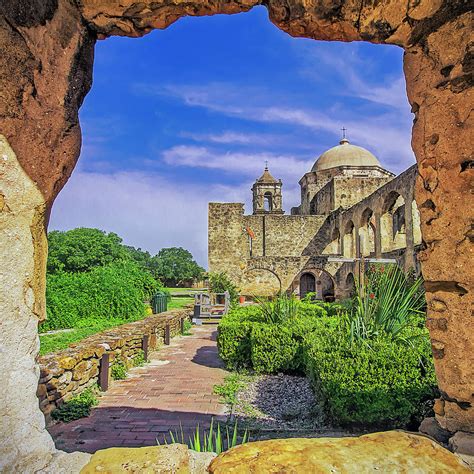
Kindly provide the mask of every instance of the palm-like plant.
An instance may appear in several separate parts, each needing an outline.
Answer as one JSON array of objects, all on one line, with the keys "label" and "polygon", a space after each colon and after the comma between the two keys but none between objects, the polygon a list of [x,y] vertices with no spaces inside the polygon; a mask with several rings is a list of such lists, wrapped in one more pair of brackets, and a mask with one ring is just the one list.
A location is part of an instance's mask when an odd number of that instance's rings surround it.
[{"label": "palm-like plant", "polygon": [[362,291],[359,289],[355,298],[352,312],[347,313],[346,321],[349,326],[349,332],[351,340],[369,339],[383,333],[391,338],[402,342],[411,343],[410,337],[406,335],[405,328],[416,325],[416,317],[423,313],[422,309],[425,303],[423,291],[420,291],[423,279],[419,278],[412,283],[398,266],[393,266],[367,272],[367,279]]},{"label": "palm-like plant", "polygon": [[277,324],[296,317],[298,310],[298,303],[296,299],[293,295],[289,296],[281,292],[275,299],[263,299],[255,298],[259,306],[260,314],[262,321],[268,324]]}]

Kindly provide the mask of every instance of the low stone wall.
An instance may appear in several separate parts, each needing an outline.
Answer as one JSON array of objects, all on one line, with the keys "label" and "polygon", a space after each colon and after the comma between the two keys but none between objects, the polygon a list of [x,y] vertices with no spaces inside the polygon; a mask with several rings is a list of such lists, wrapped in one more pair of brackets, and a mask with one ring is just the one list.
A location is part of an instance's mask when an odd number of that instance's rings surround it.
[{"label": "low stone wall", "polygon": [[[115,362],[120,361],[127,367],[135,366],[133,359],[144,350],[153,351],[166,342],[168,325],[170,338],[181,332],[181,323],[183,319],[189,318],[191,308],[184,308],[150,316],[142,320],[126,324],[95,334],[72,345],[66,349],[39,357],[40,375],[37,393],[40,407],[45,416],[47,424],[51,422],[51,412],[65,402],[89,387],[99,383],[100,371],[104,369],[104,364],[111,368]],[[107,370],[106,384],[111,383],[111,370]]]}]

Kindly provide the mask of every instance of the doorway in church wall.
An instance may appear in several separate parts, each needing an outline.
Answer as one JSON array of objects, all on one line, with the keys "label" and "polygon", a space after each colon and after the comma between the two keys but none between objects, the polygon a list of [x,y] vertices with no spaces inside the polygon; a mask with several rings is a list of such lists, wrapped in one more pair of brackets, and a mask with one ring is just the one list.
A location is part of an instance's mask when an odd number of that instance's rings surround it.
[{"label": "doorway in church wall", "polygon": [[329,273],[321,269],[319,269],[312,272],[306,272],[301,275],[300,280],[300,298],[304,298],[309,293],[314,293],[314,299],[326,301],[334,301],[334,283],[332,278]]},{"label": "doorway in church wall", "polygon": [[305,274],[301,275],[300,282],[300,298],[304,298],[308,293],[316,293],[316,279],[314,275],[310,273],[303,273]]}]

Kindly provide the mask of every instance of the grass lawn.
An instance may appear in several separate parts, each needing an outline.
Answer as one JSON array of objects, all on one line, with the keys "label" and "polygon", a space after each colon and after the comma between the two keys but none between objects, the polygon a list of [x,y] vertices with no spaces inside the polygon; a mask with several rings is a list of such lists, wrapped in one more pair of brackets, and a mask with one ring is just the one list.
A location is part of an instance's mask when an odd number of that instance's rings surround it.
[{"label": "grass lawn", "polygon": [[[85,327],[75,328],[52,334],[48,334],[40,335],[40,355],[41,355],[67,348],[71,344],[79,341],[87,337],[97,333],[120,325],[129,323],[135,320],[109,319],[110,320],[97,321]],[[194,302],[193,298],[182,297],[172,298],[168,303],[168,310],[182,308],[187,305]],[[148,314],[144,317],[150,316]]]},{"label": "grass lawn", "polygon": [[171,299],[168,303],[168,310],[175,309],[183,308],[185,306],[189,304],[193,304],[194,302],[194,298],[190,297],[171,297]]}]

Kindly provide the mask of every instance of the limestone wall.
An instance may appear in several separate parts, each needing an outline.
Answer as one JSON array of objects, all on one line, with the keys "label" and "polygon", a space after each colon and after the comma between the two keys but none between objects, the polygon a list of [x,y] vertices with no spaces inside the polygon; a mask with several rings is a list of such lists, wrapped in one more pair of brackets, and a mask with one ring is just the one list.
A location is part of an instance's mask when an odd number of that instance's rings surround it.
[{"label": "limestone wall", "polygon": [[[295,274],[299,272],[309,258],[304,256],[306,250],[326,219],[324,216],[301,216],[243,215],[243,204],[209,203],[208,241],[209,249],[209,271],[214,272],[226,272],[239,287],[242,293],[248,295],[269,295],[278,292],[281,285],[285,291],[291,284]],[[268,271],[275,259],[280,263],[277,276]],[[249,234],[253,235],[251,240]]]},{"label": "limestone wall", "polygon": [[[171,337],[180,333],[181,320],[189,316],[189,309],[181,309],[150,316],[142,320],[123,325],[91,336],[75,344],[66,349],[39,357],[38,362],[40,366],[40,376],[37,393],[40,407],[45,416],[47,423],[51,421],[51,414],[54,409],[89,387],[97,384],[99,379],[99,368],[104,354],[109,354],[110,367],[119,361],[127,367],[132,367],[134,358],[140,353],[143,348],[144,336],[148,336],[148,350],[154,350],[164,342],[165,328],[169,324]],[[109,383],[112,382],[109,370]]]},{"label": "limestone wall", "polygon": [[371,178],[346,177],[339,176],[334,178],[334,198],[333,209],[340,207],[347,208],[359,202],[393,179],[392,177],[385,178],[375,177]]}]

